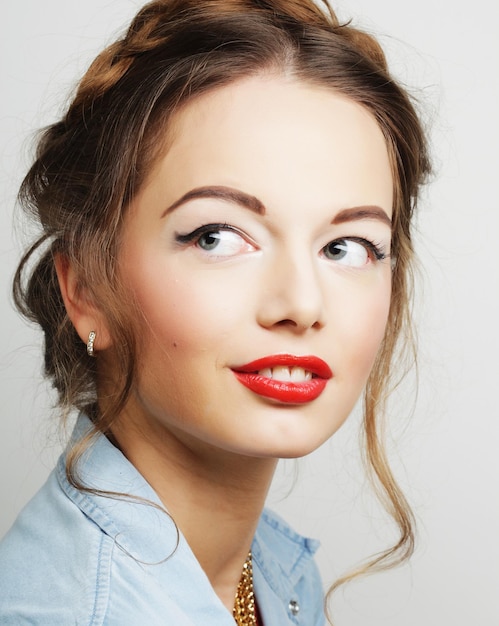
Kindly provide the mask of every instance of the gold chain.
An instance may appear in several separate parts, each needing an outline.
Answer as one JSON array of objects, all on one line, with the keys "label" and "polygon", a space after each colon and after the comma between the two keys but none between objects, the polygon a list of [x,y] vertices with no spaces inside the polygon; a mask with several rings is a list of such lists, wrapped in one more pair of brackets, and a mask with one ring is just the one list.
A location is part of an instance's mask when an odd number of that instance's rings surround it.
[{"label": "gold chain", "polygon": [[234,620],[238,626],[258,626],[256,612],[255,599],[253,585],[252,552],[250,551],[244,564],[240,580],[237,589],[233,611]]}]

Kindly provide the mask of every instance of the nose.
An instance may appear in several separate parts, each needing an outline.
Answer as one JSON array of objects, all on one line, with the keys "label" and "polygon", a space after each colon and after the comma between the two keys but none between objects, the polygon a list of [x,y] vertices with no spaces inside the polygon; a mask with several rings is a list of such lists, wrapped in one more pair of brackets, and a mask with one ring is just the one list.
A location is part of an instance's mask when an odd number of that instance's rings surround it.
[{"label": "nose", "polygon": [[262,297],[258,313],[258,323],[265,328],[281,327],[286,328],[296,333],[300,333],[310,329],[319,329],[325,325],[325,303],[319,268],[312,258],[296,255],[281,255],[266,270],[266,276],[263,283]]}]

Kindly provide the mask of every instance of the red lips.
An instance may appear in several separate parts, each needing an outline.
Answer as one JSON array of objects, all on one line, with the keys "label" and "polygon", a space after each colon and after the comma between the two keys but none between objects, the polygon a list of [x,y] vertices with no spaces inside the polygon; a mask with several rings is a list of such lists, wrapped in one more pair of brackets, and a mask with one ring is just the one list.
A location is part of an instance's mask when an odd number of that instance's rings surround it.
[{"label": "red lips", "polygon": [[[315,356],[298,356],[282,354],[262,358],[233,369],[235,376],[243,385],[258,395],[286,403],[299,404],[310,402],[318,398],[323,391],[328,381],[333,375],[327,363]],[[261,375],[257,373],[265,368],[286,367],[290,368],[299,367],[311,373],[313,378],[302,382],[278,380]]]}]

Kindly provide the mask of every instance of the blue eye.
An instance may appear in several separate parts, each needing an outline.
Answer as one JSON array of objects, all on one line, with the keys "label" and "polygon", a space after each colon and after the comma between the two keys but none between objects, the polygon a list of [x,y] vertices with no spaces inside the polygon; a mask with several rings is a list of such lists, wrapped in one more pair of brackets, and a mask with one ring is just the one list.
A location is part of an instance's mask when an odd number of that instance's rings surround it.
[{"label": "blue eye", "polygon": [[362,238],[342,238],[329,242],[322,250],[324,257],[341,265],[357,268],[363,267],[371,262],[376,261],[383,260],[386,256],[385,252],[378,246]]},{"label": "blue eye", "polygon": [[177,242],[184,245],[192,245],[197,248],[215,258],[227,258],[255,250],[255,248],[239,231],[227,224],[206,224],[185,235],[177,234],[176,239]]},{"label": "blue eye", "polygon": [[197,242],[197,245],[204,250],[210,251],[216,248],[219,244],[221,240],[220,232],[215,231],[213,232],[207,232],[200,236]]},{"label": "blue eye", "polygon": [[217,257],[227,257],[232,256],[244,251],[247,248],[248,244],[242,236],[231,230],[220,230],[216,231],[209,231],[202,234],[196,241],[196,246],[207,252],[215,251]]}]

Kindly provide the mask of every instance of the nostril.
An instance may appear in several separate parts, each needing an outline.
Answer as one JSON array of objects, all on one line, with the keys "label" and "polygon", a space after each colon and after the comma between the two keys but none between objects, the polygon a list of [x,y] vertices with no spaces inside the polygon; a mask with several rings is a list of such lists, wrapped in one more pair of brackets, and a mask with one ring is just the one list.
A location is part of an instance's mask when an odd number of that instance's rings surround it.
[{"label": "nostril", "polygon": [[296,332],[302,332],[311,329],[318,330],[323,327],[323,323],[319,320],[316,321],[310,324],[305,321],[301,322],[293,319],[283,319],[276,322],[271,326],[284,329],[287,328]]},{"label": "nostril", "polygon": [[298,326],[297,322],[291,319],[283,319],[285,320],[281,320],[276,323],[277,326],[289,326],[296,327]]}]

